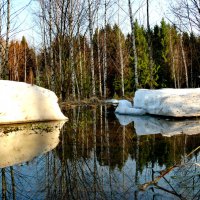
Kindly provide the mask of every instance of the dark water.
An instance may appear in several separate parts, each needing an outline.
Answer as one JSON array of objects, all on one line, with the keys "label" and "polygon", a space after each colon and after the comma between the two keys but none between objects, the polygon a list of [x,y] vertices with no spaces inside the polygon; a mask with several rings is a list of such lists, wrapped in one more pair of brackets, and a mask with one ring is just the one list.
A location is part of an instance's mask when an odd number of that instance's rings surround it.
[{"label": "dark water", "polygon": [[88,107],[77,107],[68,110],[64,113],[69,117],[69,121],[64,124],[60,122],[56,122],[29,124],[14,126],[0,126],[0,155],[1,179],[0,198],[5,199],[76,199],[114,199],[159,199],[200,199],[200,152],[198,148],[200,144],[200,119],[185,120],[160,119],[148,116],[140,117],[131,117],[115,116],[112,107]]}]

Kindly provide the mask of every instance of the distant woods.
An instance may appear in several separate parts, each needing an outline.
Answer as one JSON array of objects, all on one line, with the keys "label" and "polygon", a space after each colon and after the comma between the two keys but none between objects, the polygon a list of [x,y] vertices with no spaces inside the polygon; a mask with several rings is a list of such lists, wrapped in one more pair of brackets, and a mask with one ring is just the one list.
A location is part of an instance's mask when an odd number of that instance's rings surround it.
[{"label": "distant woods", "polygon": [[[128,33],[120,28],[119,19],[117,23],[113,24],[109,17],[111,14],[109,10],[112,5],[112,1],[105,0],[97,1],[90,0],[84,1],[79,0],[69,1],[38,0],[40,12],[37,17],[41,28],[41,32],[42,42],[37,50],[28,43],[24,36],[21,41],[10,40],[10,7],[12,7],[9,0],[6,1],[0,1],[0,32],[1,36],[0,45],[0,75],[1,79],[5,79],[26,82],[39,85],[53,90],[62,100],[75,99],[82,99],[94,97],[102,98],[121,97],[125,96],[132,97],[135,89],[142,88],[161,88],[170,87],[174,88],[195,87],[200,87],[200,37],[193,32],[195,24],[195,19],[190,20],[190,10],[188,5],[188,11],[183,23],[180,13],[175,13],[176,10],[175,5],[172,9],[179,20],[179,25],[176,23],[167,23],[164,19],[157,25],[150,27],[149,18],[151,19],[151,14],[149,11],[149,3],[147,0],[147,25],[140,25],[137,20],[133,18],[132,7],[130,0],[126,2],[129,15],[127,17],[130,21],[132,31]],[[4,23],[6,34],[2,35],[2,18],[8,23]],[[188,27],[193,27],[189,31],[180,27],[185,27],[186,19]],[[118,11],[120,10],[119,4]]]}]

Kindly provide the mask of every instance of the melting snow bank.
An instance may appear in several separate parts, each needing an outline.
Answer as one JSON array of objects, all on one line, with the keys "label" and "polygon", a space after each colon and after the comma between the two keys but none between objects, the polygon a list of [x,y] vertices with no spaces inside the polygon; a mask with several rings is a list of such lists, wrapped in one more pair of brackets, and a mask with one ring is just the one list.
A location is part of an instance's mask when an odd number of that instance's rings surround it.
[{"label": "melting snow bank", "polygon": [[8,81],[4,80],[0,80],[0,95],[1,93],[0,101],[0,124],[16,123],[31,122],[38,121],[61,120],[65,120],[68,118],[63,115],[60,109],[58,103],[58,99],[54,92],[38,86],[29,84],[22,82]]},{"label": "melting snow bank", "polygon": [[134,127],[137,135],[161,134],[164,136],[168,136],[169,137],[175,135],[184,134],[188,135],[199,134],[200,132],[200,119],[189,119],[181,120],[165,119],[146,115],[142,116],[135,116],[121,115],[115,114],[118,119],[121,125],[125,126],[132,122],[134,122]]},{"label": "melting snow bank", "polygon": [[194,89],[162,89],[156,90],[140,89],[136,91],[134,99],[134,107],[130,102],[123,100],[119,101],[119,105],[116,110],[116,113],[122,114],[135,115],[141,115],[146,113],[149,114],[166,116],[179,117],[185,117],[200,116],[200,88],[196,88]]}]

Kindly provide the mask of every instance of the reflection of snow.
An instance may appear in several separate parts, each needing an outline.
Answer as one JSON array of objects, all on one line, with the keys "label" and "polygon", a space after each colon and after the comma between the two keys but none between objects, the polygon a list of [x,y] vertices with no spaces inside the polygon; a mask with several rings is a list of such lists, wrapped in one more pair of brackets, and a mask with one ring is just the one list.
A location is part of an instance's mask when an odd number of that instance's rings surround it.
[{"label": "reflection of snow", "polygon": [[200,133],[200,119],[175,120],[171,119],[167,119],[149,116],[150,115],[139,116],[135,116],[121,115],[115,114],[118,119],[121,125],[127,125],[132,122],[134,122],[134,126],[137,134],[140,135],[156,134],[160,133],[164,135],[165,136],[169,136],[179,134],[187,134],[189,135],[196,134]]},{"label": "reflection of snow", "polygon": [[26,124],[7,126],[1,126],[0,129],[0,167],[2,168],[8,166],[10,166],[28,161],[39,155],[49,151],[55,148],[59,142],[59,138],[60,130],[64,124],[63,120],[58,122],[54,122]]}]

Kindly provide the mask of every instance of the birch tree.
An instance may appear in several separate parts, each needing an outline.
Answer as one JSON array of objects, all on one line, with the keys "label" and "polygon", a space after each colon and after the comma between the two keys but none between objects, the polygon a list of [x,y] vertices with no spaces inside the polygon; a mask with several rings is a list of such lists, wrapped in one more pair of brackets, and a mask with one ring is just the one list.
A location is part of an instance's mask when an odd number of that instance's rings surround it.
[{"label": "birch tree", "polygon": [[149,61],[150,77],[150,88],[154,87],[153,86],[153,65],[152,50],[152,45],[150,31],[151,33],[149,18],[149,0],[147,0],[147,37],[148,45]]},{"label": "birch tree", "polygon": [[5,54],[5,62],[3,70],[3,74],[5,77],[6,70],[8,67],[8,61],[9,45],[10,29],[10,0],[7,0],[7,23],[6,27],[7,25],[6,32],[6,39]]},{"label": "birch tree", "polygon": [[[121,40],[121,33],[122,32],[118,31],[118,36],[119,48],[120,60],[121,74],[121,85],[122,95],[124,98],[124,62],[122,49]],[[120,7],[119,2],[119,0],[118,1],[118,27],[119,25],[119,17],[120,19],[119,14],[119,5]]]},{"label": "birch tree", "polygon": [[55,73],[53,65],[53,54],[52,39],[52,28],[53,30],[52,25],[52,0],[49,0],[49,40],[50,40],[49,44],[50,42],[49,46],[50,50],[49,48],[50,54],[50,62],[51,78],[51,88],[54,92],[55,90]]},{"label": "birch tree", "polygon": [[172,30],[173,30],[171,27],[170,32],[170,47],[171,61],[172,71],[174,82],[174,87],[177,88],[176,72],[175,66],[175,62],[173,50],[172,37]]},{"label": "birch tree", "polygon": [[103,58],[103,80],[104,94],[104,98],[108,97],[107,96],[107,35],[106,31],[107,19],[107,1],[105,0],[104,3],[104,27],[105,25],[104,32],[104,43]]},{"label": "birch tree", "polygon": [[92,78],[91,76],[92,82],[92,96],[96,96],[95,85],[95,79],[94,64],[94,60],[93,45],[93,21],[92,17],[93,19],[92,10],[92,2],[89,0],[88,1],[88,13],[89,29],[89,36],[90,40],[89,38],[90,44],[90,62],[91,72]]},{"label": "birch tree", "polygon": [[99,78],[99,94],[101,98],[102,96],[102,77],[101,73],[102,75],[101,61],[101,57],[100,53],[101,55],[100,48],[100,36],[99,27],[98,12],[97,15],[97,54],[98,58],[97,61],[98,59],[98,64]]},{"label": "birch tree", "polygon": [[137,54],[135,40],[135,38],[134,29],[135,31],[133,17],[132,8],[131,1],[129,0],[128,1],[129,14],[131,29],[131,33],[132,45],[134,57],[134,74],[135,78],[134,76],[135,82],[135,91],[138,87],[138,71],[137,67],[138,63]]},{"label": "birch tree", "polygon": [[181,34],[180,39],[180,43],[182,58],[185,71],[185,75],[186,87],[188,88],[189,87],[188,78],[188,73],[186,59],[185,53],[183,45],[183,38]]},{"label": "birch tree", "polygon": [[68,18],[69,28],[69,37],[71,41],[69,43],[69,56],[71,68],[72,80],[72,97],[74,98],[76,97],[75,88],[75,77],[74,60],[74,54],[73,37],[73,1],[70,1],[69,4]]},{"label": "birch tree", "polygon": [[45,74],[47,81],[47,85],[49,89],[50,87],[50,79],[48,70],[47,61],[47,41],[46,36],[47,38],[46,33],[46,26],[45,9],[44,0],[40,0],[39,3],[41,8],[40,25],[41,29],[42,41],[42,50],[43,58],[44,62],[43,62]]}]

